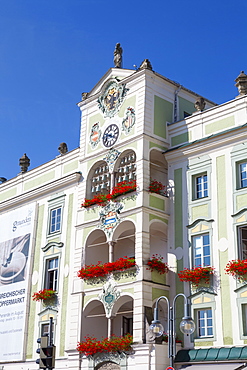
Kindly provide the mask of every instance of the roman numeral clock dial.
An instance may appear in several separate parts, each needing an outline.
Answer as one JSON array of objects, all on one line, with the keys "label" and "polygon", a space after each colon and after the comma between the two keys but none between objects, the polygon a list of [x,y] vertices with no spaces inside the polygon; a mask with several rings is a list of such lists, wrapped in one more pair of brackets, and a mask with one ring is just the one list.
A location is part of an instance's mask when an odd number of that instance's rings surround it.
[{"label": "roman numeral clock dial", "polygon": [[116,142],[118,138],[119,134],[119,129],[117,125],[115,124],[110,124],[105,130],[103,136],[103,145],[108,148],[113,146]]}]

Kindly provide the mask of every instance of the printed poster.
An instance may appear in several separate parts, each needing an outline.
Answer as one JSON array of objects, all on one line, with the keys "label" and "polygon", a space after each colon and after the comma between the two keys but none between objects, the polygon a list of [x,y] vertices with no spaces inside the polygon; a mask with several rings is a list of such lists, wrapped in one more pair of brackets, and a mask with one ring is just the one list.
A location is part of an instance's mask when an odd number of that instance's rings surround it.
[{"label": "printed poster", "polygon": [[30,263],[31,251],[33,240],[35,213],[35,205],[34,203],[0,215],[0,345],[0,362],[19,361],[23,360],[24,346],[24,335],[26,323],[26,311],[28,300],[28,282]]}]

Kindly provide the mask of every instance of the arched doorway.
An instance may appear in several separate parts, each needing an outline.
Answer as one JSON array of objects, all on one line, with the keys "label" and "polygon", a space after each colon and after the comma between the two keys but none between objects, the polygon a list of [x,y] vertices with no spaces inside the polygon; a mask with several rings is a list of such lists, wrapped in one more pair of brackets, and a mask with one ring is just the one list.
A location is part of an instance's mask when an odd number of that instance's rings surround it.
[{"label": "arched doorway", "polygon": [[107,363],[99,364],[96,368],[95,366],[95,370],[120,370],[120,366],[118,364],[111,362],[105,362]]}]

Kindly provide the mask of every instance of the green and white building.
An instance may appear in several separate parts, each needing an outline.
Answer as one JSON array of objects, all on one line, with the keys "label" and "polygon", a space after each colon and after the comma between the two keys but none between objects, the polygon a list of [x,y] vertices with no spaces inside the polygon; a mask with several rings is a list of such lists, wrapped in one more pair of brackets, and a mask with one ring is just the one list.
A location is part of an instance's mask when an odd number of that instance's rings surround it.
[{"label": "green and white building", "polygon": [[[219,106],[176,83],[153,71],[149,61],[145,60],[137,71],[111,67],[90,92],[82,94],[82,100],[78,105],[82,113],[81,120],[80,147],[70,152],[64,150],[53,160],[29,171],[24,170],[14,178],[0,184],[0,223],[1,227],[0,254],[1,261],[0,288],[0,369],[37,370],[36,339],[49,332],[49,321],[53,319],[53,340],[56,347],[55,369],[164,370],[169,364],[167,343],[155,340],[149,329],[156,300],[165,295],[170,301],[181,291],[191,300],[191,313],[196,323],[196,330],[192,337],[184,337],[177,330],[177,337],[184,343],[177,345],[178,354],[175,360],[175,368],[206,369],[211,365],[218,369],[239,369],[247,360],[247,284],[224,273],[227,261],[246,258],[247,222],[247,97],[242,88],[245,75],[241,74],[237,80],[240,96]],[[78,342],[84,341],[86,336],[93,336],[99,340],[113,335],[122,336],[128,333],[133,335],[133,352],[99,353],[89,358],[77,351]],[[77,272],[84,266],[111,263],[125,257],[135,258],[137,267],[123,271],[114,271],[102,278],[80,279]],[[178,273],[185,268],[200,266],[215,267],[209,284],[196,287],[178,279]],[[126,194],[120,194],[112,201],[84,207],[85,201],[102,194],[107,195],[123,181],[132,183],[136,181],[136,189]],[[154,255],[161,256],[170,269],[165,275],[148,269],[148,260]],[[50,300],[33,301],[32,294],[44,289],[53,289],[57,294]],[[159,316],[167,332],[168,309],[164,299],[159,305]],[[150,183],[153,179],[165,186],[159,193],[150,192]],[[176,308],[176,323],[183,317],[183,302],[178,298]]]}]

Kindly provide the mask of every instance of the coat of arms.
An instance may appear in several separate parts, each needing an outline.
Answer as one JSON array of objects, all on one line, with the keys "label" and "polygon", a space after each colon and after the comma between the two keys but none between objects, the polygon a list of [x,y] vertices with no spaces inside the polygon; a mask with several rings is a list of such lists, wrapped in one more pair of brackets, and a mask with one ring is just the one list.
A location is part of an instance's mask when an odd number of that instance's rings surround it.
[{"label": "coat of arms", "polygon": [[124,206],[120,203],[114,202],[110,202],[104,207],[103,207],[99,213],[101,223],[99,227],[104,230],[108,237],[109,239],[112,234],[112,233],[115,228],[121,221],[119,217],[119,214],[123,207]]},{"label": "coat of arms", "polygon": [[120,84],[119,85],[117,81],[111,81],[107,86],[104,92],[98,99],[99,108],[101,109],[104,114],[105,117],[113,117],[117,112],[125,97],[128,90],[125,86],[125,84]]},{"label": "coat of arms", "polygon": [[126,133],[124,134],[128,134],[133,126],[134,126],[135,122],[135,112],[134,108],[130,107],[126,108],[125,117],[122,122],[122,130]]},{"label": "coat of arms", "polygon": [[90,143],[93,149],[94,148],[95,148],[99,142],[101,137],[102,132],[101,131],[99,127],[99,122],[98,122],[94,124],[91,129],[90,138]]}]

